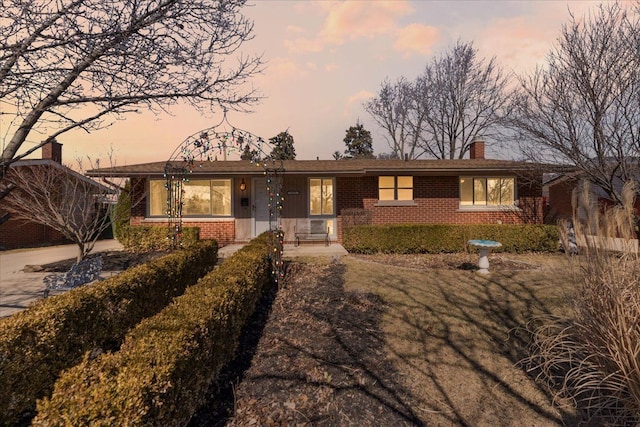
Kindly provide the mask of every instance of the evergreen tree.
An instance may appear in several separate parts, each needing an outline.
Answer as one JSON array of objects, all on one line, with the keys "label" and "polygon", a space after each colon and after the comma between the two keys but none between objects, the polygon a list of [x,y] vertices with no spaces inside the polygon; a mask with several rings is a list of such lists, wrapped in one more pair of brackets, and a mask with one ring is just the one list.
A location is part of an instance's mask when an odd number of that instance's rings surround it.
[{"label": "evergreen tree", "polygon": [[361,123],[357,122],[356,126],[352,126],[346,130],[346,135],[343,140],[346,146],[345,157],[352,158],[368,158],[370,159],[375,158],[373,153],[371,133],[365,129]]},{"label": "evergreen tree", "polygon": [[259,159],[258,151],[256,149],[252,149],[250,145],[251,144],[246,144],[240,157],[242,159],[240,160],[245,160],[250,161]]},{"label": "evergreen tree", "polygon": [[294,160],[296,156],[294,145],[294,140],[292,136],[287,131],[283,131],[285,132],[280,132],[277,136],[270,138],[269,141],[272,144],[273,148],[269,157],[274,160]]}]

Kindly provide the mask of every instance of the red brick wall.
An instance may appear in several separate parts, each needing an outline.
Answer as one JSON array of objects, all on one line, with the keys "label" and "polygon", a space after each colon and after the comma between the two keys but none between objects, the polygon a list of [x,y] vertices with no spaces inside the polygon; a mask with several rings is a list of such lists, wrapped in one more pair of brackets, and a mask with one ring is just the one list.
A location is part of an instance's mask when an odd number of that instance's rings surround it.
[{"label": "red brick wall", "polygon": [[[342,222],[341,213],[344,208],[361,208],[370,212],[372,224],[404,223],[446,223],[451,224],[500,223],[507,224],[530,223],[542,223],[542,193],[540,185],[529,185],[519,181],[517,192],[520,210],[508,211],[459,211],[459,176],[426,177],[422,176],[414,176],[414,194],[415,206],[375,206],[378,202],[378,178],[374,176],[365,177],[340,177],[336,179],[336,203],[338,239],[342,238]],[[204,239],[217,239],[221,245],[232,243],[235,238],[235,220],[208,222],[191,222],[185,218],[184,226],[200,226],[200,237]],[[167,226],[163,223],[144,222],[146,211],[146,200],[143,200],[132,208],[131,225],[150,225]],[[143,194],[145,190],[144,179],[132,182],[135,193]],[[140,197],[133,195],[133,201]]]},{"label": "red brick wall", "polygon": [[48,226],[18,219],[10,219],[0,226],[0,248],[9,249],[52,245],[70,243],[62,234]]},{"label": "red brick wall", "polygon": [[371,214],[371,224],[406,223],[436,223],[459,224],[490,223],[516,224],[523,223],[542,223],[542,202],[541,187],[537,185],[530,185],[518,182],[519,186],[517,191],[520,211],[460,211],[459,206],[459,180],[458,176],[428,177],[414,176],[414,194],[415,206],[376,206],[378,197],[378,179],[374,176],[367,177],[353,177],[337,178],[337,210],[341,224],[340,214],[344,208],[363,208]]},{"label": "red brick wall", "polygon": [[572,193],[576,185],[577,181],[573,180],[565,180],[549,187],[549,202],[550,216],[555,220],[563,218],[566,219],[571,219],[573,210],[572,207]]}]

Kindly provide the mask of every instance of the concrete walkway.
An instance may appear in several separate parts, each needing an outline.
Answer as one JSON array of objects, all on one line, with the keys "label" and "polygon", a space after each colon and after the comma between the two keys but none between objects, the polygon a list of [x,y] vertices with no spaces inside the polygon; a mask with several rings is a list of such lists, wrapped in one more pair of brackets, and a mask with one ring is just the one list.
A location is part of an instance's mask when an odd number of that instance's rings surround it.
[{"label": "concrete walkway", "polygon": [[[63,245],[50,247],[7,251],[0,252],[0,317],[4,317],[24,309],[32,302],[41,298],[44,290],[43,277],[51,273],[27,273],[23,271],[26,265],[41,265],[77,257],[77,245]],[[340,244],[333,243],[329,246],[317,244],[304,244],[297,247],[293,245],[285,245],[283,254],[284,258],[325,256],[332,257],[339,257],[348,253]],[[112,250],[123,250],[122,245],[115,240],[103,240],[96,243],[93,252]],[[224,246],[219,249],[219,258],[226,258],[244,245],[238,244]]]}]

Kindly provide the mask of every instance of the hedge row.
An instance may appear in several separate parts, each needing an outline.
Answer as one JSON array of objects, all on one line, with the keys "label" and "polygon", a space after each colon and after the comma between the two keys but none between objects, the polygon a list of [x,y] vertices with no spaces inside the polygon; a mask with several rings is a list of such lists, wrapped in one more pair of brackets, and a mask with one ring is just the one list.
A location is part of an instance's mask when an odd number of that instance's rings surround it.
[{"label": "hedge row", "polygon": [[[168,238],[169,231],[166,226],[132,226],[120,224],[117,229],[116,237],[126,250],[132,252],[146,252],[168,250],[172,249],[173,244],[172,240]],[[183,232],[180,245],[184,248],[189,248],[199,241],[199,227],[183,227]]]},{"label": "hedge row", "polygon": [[0,424],[14,424],[24,412],[28,413],[35,408],[36,400],[49,394],[61,371],[75,365],[81,361],[85,352],[96,352],[119,347],[127,332],[143,318],[154,315],[168,305],[174,297],[183,293],[185,289],[211,270],[217,261],[217,241],[201,242],[188,250],[176,252],[132,268],[120,274],[89,286],[81,287],[60,295],[41,300],[26,310],[0,320]]},{"label": "hedge row", "polygon": [[205,399],[205,393],[224,365],[234,357],[242,329],[253,312],[262,293],[272,282],[270,255],[271,249],[263,235],[236,253],[154,317],[146,319],[128,334],[119,352],[103,354],[93,360],[88,356],[77,366],[65,372],[57,383],[51,397],[38,402],[38,413],[33,425],[161,425],[165,426],[185,425]]},{"label": "hedge row", "polygon": [[398,253],[402,254],[417,253],[451,253],[468,251],[467,241],[473,239],[486,239],[500,242],[503,246],[496,251],[516,253],[529,252],[553,252],[558,251],[559,233],[556,225],[507,225],[503,224],[481,225],[416,224],[408,225],[362,225],[345,228],[343,236],[343,245],[348,252],[365,254],[378,253]]}]

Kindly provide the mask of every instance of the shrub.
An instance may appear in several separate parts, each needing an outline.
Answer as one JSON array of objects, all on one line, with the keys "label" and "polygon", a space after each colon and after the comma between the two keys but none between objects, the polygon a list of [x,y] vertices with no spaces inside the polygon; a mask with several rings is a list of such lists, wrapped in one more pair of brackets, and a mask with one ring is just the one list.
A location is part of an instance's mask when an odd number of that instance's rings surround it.
[{"label": "shrub", "polygon": [[200,243],[189,250],[179,251],[132,268],[116,276],[88,286],[81,287],[60,295],[42,300],[25,310],[0,320],[0,420],[0,424],[10,424],[16,421],[22,413],[32,410],[37,399],[49,394],[60,372],[80,362],[85,352],[119,347],[127,332],[142,319],[158,312],[210,270],[217,262],[217,244],[214,240]]},{"label": "shrub", "polygon": [[223,366],[231,360],[237,347],[242,329],[254,310],[257,302],[265,288],[273,283],[269,257],[272,250],[265,238],[259,238],[236,253],[154,317],[145,319],[128,334],[120,350],[114,353],[104,354],[93,360],[88,356],[77,366],[65,372],[57,383],[51,398],[39,401],[35,425],[63,424],[118,425],[185,425],[205,399],[205,393]]},{"label": "shrub", "polygon": [[358,253],[453,253],[468,250],[466,242],[471,239],[485,239],[499,241],[503,246],[496,250],[506,252],[527,252],[532,251],[553,252],[558,250],[559,233],[557,226],[543,225],[475,225],[423,224],[409,224],[405,225],[362,225],[344,228],[343,245],[349,252]]},{"label": "shrub", "polygon": [[120,192],[117,203],[113,211],[113,225],[114,235],[117,240],[122,241],[125,237],[129,226],[131,207],[131,183],[129,179],[125,184],[124,189]]},{"label": "shrub", "polygon": [[530,349],[530,356],[523,363],[540,374],[560,396],[571,398],[587,419],[586,425],[640,425],[640,370],[638,364],[640,356],[640,259],[637,252],[618,253],[607,250],[601,243],[612,235],[628,242],[636,238],[634,207],[635,185],[627,184],[623,191],[623,204],[601,213],[595,202],[590,202],[589,186],[585,186],[582,210],[587,216],[583,223],[574,218],[576,238],[587,246],[581,248],[585,255],[581,274],[577,280],[579,284],[575,297],[575,310],[562,317],[543,319],[533,331],[533,339]]},{"label": "shrub", "polygon": [[[167,250],[173,249],[172,242],[168,237],[168,230],[166,226],[128,226],[122,227],[118,239],[125,249],[132,252],[147,252]],[[188,248],[195,244],[199,238],[199,227],[183,227],[183,233],[181,243],[183,248]]]}]

